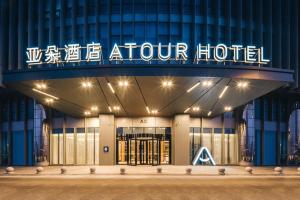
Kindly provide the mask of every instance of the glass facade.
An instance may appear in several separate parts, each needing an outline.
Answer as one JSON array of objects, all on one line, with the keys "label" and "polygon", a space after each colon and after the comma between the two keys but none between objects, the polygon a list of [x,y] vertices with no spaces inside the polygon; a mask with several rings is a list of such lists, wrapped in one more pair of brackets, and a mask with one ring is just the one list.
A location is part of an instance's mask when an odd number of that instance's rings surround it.
[{"label": "glass facade", "polygon": [[100,135],[98,127],[89,127],[85,128],[65,128],[65,132],[62,128],[53,129],[50,138],[50,164],[53,165],[99,165],[99,135]]},{"label": "glass facade", "polygon": [[[217,165],[238,165],[238,157],[237,142],[238,138],[236,133],[234,129],[230,128],[224,128],[226,129],[218,128],[210,128],[190,127],[190,163],[191,165],[195,156],[201,147],[207,147],[210,152],[214,160]],[[207,164],[206,162],[201,164]]]}]

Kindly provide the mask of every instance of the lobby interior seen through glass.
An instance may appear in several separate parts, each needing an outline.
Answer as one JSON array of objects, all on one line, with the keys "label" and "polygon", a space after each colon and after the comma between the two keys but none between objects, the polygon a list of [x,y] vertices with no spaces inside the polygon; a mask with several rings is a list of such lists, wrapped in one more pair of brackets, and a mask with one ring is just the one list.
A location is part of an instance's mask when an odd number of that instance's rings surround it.
[{"label": "lobby interior seen through glass", "polygon": [[171,128],[169,127],[152,128],[152,127],[133,127],[128,128],[122,127],[117,128],[116,151],[116,164],[141,165],[152,165],[171,164]]}]

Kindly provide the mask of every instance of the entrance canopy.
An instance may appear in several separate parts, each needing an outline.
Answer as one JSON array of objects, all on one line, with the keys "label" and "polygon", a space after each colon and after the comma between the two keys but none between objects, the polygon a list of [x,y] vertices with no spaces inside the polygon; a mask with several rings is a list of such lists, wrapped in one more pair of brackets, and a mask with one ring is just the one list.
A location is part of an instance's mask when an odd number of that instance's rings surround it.
[{"label": "entrance canopy", "polygon": [[216,67],[196,67],[190,66],[169,68],[154,66],[149,69],[135,66],[126,68],[113,66],[110,71],[108,68],[87,68],[65,69],[39,70],[11,72],[4,75],[4,84],[8,87],[19,91],[24,94],[34,98],[43,104],[47,105],[67,114],[78,117],[89,116],[96,116],[101,113],[111,113],[117,116],[126,116],[130,117],[154,115],[157,116],[173,116],[174,114],[187,113],[195,116],[212,117],[231,110],[267,93],[284,86],[289,82],[293,81],[293,72],[286,70],[277,70],[272,68],[248,67],[225,67],[220,66]]}]

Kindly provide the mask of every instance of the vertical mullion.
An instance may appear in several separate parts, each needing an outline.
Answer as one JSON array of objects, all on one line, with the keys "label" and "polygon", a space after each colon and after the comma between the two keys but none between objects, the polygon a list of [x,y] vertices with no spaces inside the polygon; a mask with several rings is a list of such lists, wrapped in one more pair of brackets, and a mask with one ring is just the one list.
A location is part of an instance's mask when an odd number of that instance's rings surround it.
[{"label": "vertical mullion", "polygon": [[18,69],[19,69],[23,68],[24,60],[24,52],[23,54],[24,48],[25,36],[24,32],[25,24],[25,8],[24,1],[19,1],[18,8]]},{"label": "vertical mullion", "polygon": [[76,0],[72,0],[72,17],[71,21],[72,31],[72,42],[75,42],[76,40],[76,25],[77,9],[78,9],[77,6]]},{"label": "vertical mullion", "polygon": [[28,108],[27,106],[28,102],[28,98],[26,97],[23,98],[24,102],[24,112],[25,110],[23,118],[24,119],[23,123],[24,121],[23,127],[24,125],[24,152],[25,164],[28,165],[29,165],[28,153],[30,153],[28,147],[29,147],[28,143],[29,141],[31,142],[28,137]]}]

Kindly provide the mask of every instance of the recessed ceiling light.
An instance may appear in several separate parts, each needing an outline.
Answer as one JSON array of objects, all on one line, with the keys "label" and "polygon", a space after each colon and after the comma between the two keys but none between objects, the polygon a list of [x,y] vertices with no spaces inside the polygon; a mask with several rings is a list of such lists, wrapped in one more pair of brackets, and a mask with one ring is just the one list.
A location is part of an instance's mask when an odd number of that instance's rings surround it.
[{"label": "recessed ceiling light", "polygon": [[89,81],[83,81],[82,83],[81,81],[81,86],[84,88],[91,88],[92,87],[92,83]]},{"label": "recessed ceiling light", "polygon": [[224,109],[226,111],[231,111],[232,109],[232,107],[230,106],[225,106]]},{"label": "recessed ceiling light", "polygon": [[166,88],[169,88],[173,86],[173,82],[169,80],[164,80],[166,81],[162,81],[162,86]]},{"label": "recessed ceiling light", "polygon": [[196,112],[200,110],[200,107],[196,106],[197,107],[193,107],[192,109],[195,113]]},{"label": "recessed ceiling light", "polygon": [[237,87],[240,88],[247,88],[248,86],[248,82],[244,81],[240,81],[237,83]]},{"label": "recessed ceiling light", "polygon": [[156,110],[152,110],[151,113],[153,114],[157,114],[159,112]]},{"label": "recessed ceiling light", "polygon": [[203,81],[202,84],[203,86],[208,87],[212,85],[212,81]]},{"label": "recessed ceiling light", "polygon": [[115,106],[114,105],[113,110],[118,111],[120,110],[120,107],[119,106]]},{"label": "recessed ceiling light", "polygon": [[127,87],[129,85],[128,81],[119,81],[119,83],[118,83],[120,87]]},{"label": "recessed ceiling light", "polygon": [[112,109],[109,105],[108,108],[111,113],[112,111]]},{"label": "recessed ceiling light", "polygon": [[199,86],[200,82],[198,82],[186,91],[188,92],[186,93],[189,93],[190,92],[198,86]]},{"label": "recessed ceiling light", "polygon": [[219,96],[219,99],[221,99],[224,95],[227,90],[228,90],[229,86],[227,84],[222,91]]},{"label": "recessed ceiling light", "polygon": [[96,106],[92,106],[91,109],[91,111],[98,111],[98,107]]},{"label": "recessed ceiling light", "polygon": [[90,115],[92,113],[89,111],[85,111],[84,114],[86,116]]},{"label": "recessed ceiling light", "polygon": [[112,93],[115,93],[115,91],[112,86],[111,83],[107,82],[109,83],[107,83]]},{"label": "recessed ceiling light", "polygon": [[44,83],[36,83],[35,85],[37,89],[41,89],[42,90],[47,88],[47,85]]},{"label": "recessed ceiling light", "polygon": [[46,103],[50,104],[54,102],[54,99],[50,98],[46,98],[45,101]]}]

